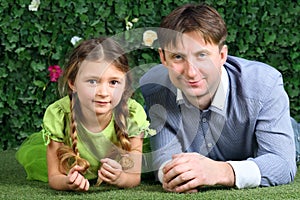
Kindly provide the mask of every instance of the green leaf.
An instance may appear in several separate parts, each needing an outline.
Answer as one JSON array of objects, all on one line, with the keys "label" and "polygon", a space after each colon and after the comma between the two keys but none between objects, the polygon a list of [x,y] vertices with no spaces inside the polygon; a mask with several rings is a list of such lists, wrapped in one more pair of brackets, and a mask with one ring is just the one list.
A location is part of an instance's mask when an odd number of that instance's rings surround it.
[{"label": "green leaf", "polygon": [[42,81],[40,80],[36,80],[32,82],[34,83],[33,84],[38,87],[43,88],[47,85]]},{"label": "green leaf", "polygon": [[46,67],[44,63],[40,62],[38,62],[32,61],[31,63],[31,67],[35,72],[39,72],[45,70]]}]

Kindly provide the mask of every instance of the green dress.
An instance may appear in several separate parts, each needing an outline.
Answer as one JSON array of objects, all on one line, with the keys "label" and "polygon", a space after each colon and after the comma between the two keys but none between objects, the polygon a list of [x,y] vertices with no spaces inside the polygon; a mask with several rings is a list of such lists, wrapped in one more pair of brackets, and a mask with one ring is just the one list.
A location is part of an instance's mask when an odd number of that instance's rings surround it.
[{"label": "green dress", "polygon": [[[16,158],[26,171],[28,180],[39,180],[44,182],[48,182],[47,167],[46,152],[47,146],[51,140],[58,142],[62,142],[68,145],[71,145],[70,128],[70,101],[68,95],[50,105],[46,110],[43,119],[42,130],[31,135],[23,142],[16,154]],[[87,160],[90,164],[88,171],[85,175],[86,178],[91,179],[97,178],[97,172],[100,166],[100,158],[109,157],[111,150],[118,148],[113,144],[117,144],[117,138],[114,127],[114,115],[108,126],[100,133],[92,133],[79,124],[77,127],[78,139],[77,146],[81,157]],[[147,120],[146,114],[143,108],[139,103],[132,99],[128,100],[129,115],[127,123],[129,137],[135,137],[139,136],[143,133],[145,138],[156,133],[149,128],[149,123]]]}]

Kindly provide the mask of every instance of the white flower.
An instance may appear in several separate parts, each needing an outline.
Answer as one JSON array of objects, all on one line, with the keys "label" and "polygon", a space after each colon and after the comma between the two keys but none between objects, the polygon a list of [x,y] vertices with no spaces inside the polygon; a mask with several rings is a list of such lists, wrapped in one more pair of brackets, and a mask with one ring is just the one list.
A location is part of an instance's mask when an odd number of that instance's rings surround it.
[{"label": "white flower", "polygon": [[126,22],[126,30],[128,30],[132,28],[133,26],[134,25],[130,22]]},{"label": "white flower", "polygon": [[71,38],[71,42],[73,45],[74,47],[77,43],[78,42],[83,38],[77,37],[79,36],[75,36]]},{"label": "white flower", "polygon": [[153,43],[157,38],[157,33],[155,31],[151,30],[148,30],[144,32],[143,35],[143,43],[146,47],[147,46],[151,47],[153,44]]},{"label": "white flower", "polygon": [[134,23],[138,22],[139,19],[137,18],[133,18],[135,19],[130,20]]},{"label": "white flower", "polygon": [[29,10],[32,11],[37,11],[40,4],[40,0],[32,0],[30,5],[28,7]]}]

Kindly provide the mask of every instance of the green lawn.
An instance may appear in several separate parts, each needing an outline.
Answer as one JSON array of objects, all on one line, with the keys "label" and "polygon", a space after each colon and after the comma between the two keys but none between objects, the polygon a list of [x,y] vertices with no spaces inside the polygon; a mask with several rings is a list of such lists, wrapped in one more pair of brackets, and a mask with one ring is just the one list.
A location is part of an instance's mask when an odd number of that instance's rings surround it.
[{"label": "green lawn", "polygon": [[27,181],[25,177],[25,172],[21,166],[17,162],[14,157],[15,152],[13,149],[8,151],[0,152],[0,199],[10,200],[11,199],[57,199],[68,199],[72,200],[77,199],[98,199],[103,200],[114,199],[124,199],[128,200],[137,199],[153,199],[157,200],[162,199],[162,200],[175,199],[201,199],[205,200],[212,199],[300,199],[300,175],[298,174],[294,182],[288,185],[265,188],[243,189],[243,190],[223,188],[222,187],[206,188],[196,194],[181,194],[167,193],[163,191],[160,184],[156,183],[152,183],[149,181],[143,181],[141,185],[135,188],[129,189],[118,189],[114,187],[106,185],[102,185],[99,187],[91,187],[89,191],[84,193],[56,191],[49,188],[47,183],[44,183],[36,181]]}]

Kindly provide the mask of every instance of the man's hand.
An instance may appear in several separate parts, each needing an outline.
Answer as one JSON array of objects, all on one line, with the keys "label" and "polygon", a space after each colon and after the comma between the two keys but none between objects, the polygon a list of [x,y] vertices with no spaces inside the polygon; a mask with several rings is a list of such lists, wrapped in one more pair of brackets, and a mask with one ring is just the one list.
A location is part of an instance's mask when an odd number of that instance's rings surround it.
[{"label": "man's hand", "polygon": [[234,174],[233,170],[229,164],[225,162],[221,162],[212,160],[208,158],[197,153],[181,153],[173,156],[172,161],[166,164],[163,170],[164,175],[163,178],[163,187],[166,191],[177,192],[181,193],[182,192],[186,193],[197,192],[198,190],[197,188],[201,186],[208,186],[219,185],[234,186]]}]

